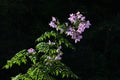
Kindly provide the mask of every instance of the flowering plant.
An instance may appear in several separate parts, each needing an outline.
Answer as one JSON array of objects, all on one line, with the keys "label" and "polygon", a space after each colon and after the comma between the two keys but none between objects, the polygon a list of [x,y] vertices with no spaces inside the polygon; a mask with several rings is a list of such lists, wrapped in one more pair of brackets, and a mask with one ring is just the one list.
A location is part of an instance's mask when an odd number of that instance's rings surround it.
[{"label": "flowering plant", "polygon": [[82,38],[82,32],[91,25],[90,22],[85,20],[85,16],[84,16],[79,12],[78,12],[74,14],[72,13],[68,19],[69,20],[69,24],[68,22],[61,24],[60,24],[59,20],[54,17],[52,17],[52,21],[50,21],[49,26],[57,30],[55,31],[46,32],[39,37],[36,41],[37,41],[37,45],[33,48],[21,50],[20,52],[16,53],[14,57],[7,61],[7,64],[3,67],[7,69],[13,66],[13,64],[16,64],[21,65],[21,63],[27,64],[28,58],[31,60],[32,64],[30,68],[29,68],[25,74],[21,74],[21,73],[12,78],[12,80],[55,80],[55,76],[61,75],[63,77],[61,78],[67,77],[71,77],[77,79],[78,79],[78,76],[72,72],[70,68],[65,65],[65,64],[61,62],[62,57],[61,56],[63,55],[62,46],[65,45],[66,47],[74,49],[74,48],[67,38],[65,37],[67,36],[71,36],[71,39],[73,39],[75,43],[79,42]]}]

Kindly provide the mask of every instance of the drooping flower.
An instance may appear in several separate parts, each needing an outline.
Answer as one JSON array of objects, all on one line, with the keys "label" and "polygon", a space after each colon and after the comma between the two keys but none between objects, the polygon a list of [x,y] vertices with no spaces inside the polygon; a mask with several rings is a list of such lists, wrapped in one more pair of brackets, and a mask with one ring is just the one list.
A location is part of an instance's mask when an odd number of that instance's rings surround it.
[{"label": "drooping flower", "polygon": [[49,26],[53,28],[57,28],[56,19],[55,17],[52,17],[52,21],[50,21]]},{"label": "drooping flower", "polygon": [[82,35],[77,32],[74,32],[72,36],[70,37],[75,40],[75,44],[76,43],[82,39]]},{"label": "drooping flower", "polygon": [[56,22],[56,18],[54,17],[52,17],[52,21],[55,22]]},{"label": "drooping flower", "polygon": [[77,29],[77,33],[78,31],[81,35],[82,32],[84,32],[85,27],[81,27]]},{"label": "drooping flower", "polygon": [[76,43],[82,39],[82,35],[78,35],[77,37],[76,35],[75,43]]},{"label": "drooping flower", "polygon": [[86,23],[82,22],[78,25],[77,33],[78,31],[81,35],[82,31],[83,33],[85,29],[85,24]]},{"label": "drooping flower", "polygon": [[54,23],[56,22],[51,21],[49,24],[50,27],[55,28],[58,26]]},{"label": "drooping flower", "polygon": [[81,21],[85,21],[85,17],[83,15],[81,18]]},{"label": "drooping flower", "polygon": [[88,20],[85,25],[85,28],[89,28],[90,24],[91,25],[89,20]]},{"label": "drooping flower", "polygon": [[36,51],[32,48],[31,48],[27,50],[29,52],[27,53],[32,53]]}]

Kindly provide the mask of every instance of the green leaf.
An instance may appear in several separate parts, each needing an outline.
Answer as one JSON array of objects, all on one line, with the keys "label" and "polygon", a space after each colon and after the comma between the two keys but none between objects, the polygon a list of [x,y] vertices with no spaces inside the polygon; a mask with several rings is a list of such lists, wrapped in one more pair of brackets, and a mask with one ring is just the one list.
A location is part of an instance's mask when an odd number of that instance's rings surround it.
[{"label": "green leaf", "polygon": [[38,38],[37,39],[36,41],[39,42],[43,41],[47,39],[50,39],[50,37],[57,37],[57,33],[53,31],[49,32],[46,32]]},{"label": "green leaf", "polygon": [[65,74],[62,74],[62,78],[66,77],[65,76]]},{"label": "green leaf", "polygon": [[26,57],[27,55],[26,54],[26,50],[24,50],[26,49],[22,50],[19,52],[14,55],[16,56],[14,56],[9,60],[8,60],[6,65],[2,67],[5,68],[7,69],[12,67],[13,65],[14,64],[21,65],[21,63],[25,63],[25,65],[27,61]]},{"label": "green leaf", "polygon": [[56,71],[56,75],[57,77],[59,73],[57,69]]},{"label": "green leaf", "polygon": [[44,42],[41,42],[36,45],[36,49],[38,50],[38,53],[42,52],[47,53],[49,49],[49,44]]}]

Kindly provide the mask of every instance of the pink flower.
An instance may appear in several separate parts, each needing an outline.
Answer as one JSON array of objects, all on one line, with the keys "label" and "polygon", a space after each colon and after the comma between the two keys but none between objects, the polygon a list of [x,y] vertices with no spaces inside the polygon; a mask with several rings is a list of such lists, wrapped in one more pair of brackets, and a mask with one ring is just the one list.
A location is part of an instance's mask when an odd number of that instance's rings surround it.
[{"label": "pink flower", "polygon": [[77,12],[76,14],[78,19],[79,19],[84,15],[80,14],[80,12]]},{"label": "pink flower", "polygon": [[[85,16],[83,16],[78,10],[78,12],[74,14],[75,13],[70,14],[69,18],[67,19],[69,20],[71,25],[70,26],[67,22],[63,24],[65,25],[62,27],[61,25],[60,28],[56,21],[56,18],[54,17],[52,17],[52,21],[48,24],[53,28],[54,28],[58,31],[60,31],[60,33],[64,33],[68,36],[71,36],[71,39],[75,40],[75,44],[76,43],[82,39],[82,31],[83,33],[86,28],[89,28],[90,24],[91,25],[89,20],[87,21],[85,20]],[[56,50],[59,51],[59,49]]]},{"label": "pink flower", "polygon": [[82,39],[82,35],[77,32],[74,32],[72,36],[72,40],[73,38],[75,40],[75,44],[76,43]]},{"label": "pink flower", "polygon": [[56,22],[56,18],[54,17],[52,17],[52,21],[55,22]]},{"label": "pink flower", "polygon": [[27,50],[29,52],[27,53],[32,53],[36,51],[32,48],[31,48]]},{"label": "pink flower", "polygon": [[79,24],[77,31],[78,32],[81,34],[83,31],[84,33],[85,27],[85,23],[83,22]]},{"label": "pink flower", "polygon": [[85,21],[85,17],[83,15],[81,18],[81,21]]},{"label": "pink flower", "polygon": [[57,27],[56,22],[56,18],[54,17],[52,17],[52,21],[50,21],[49,26],[53,28],[56,28]]},{"label": "pink flower", "polygon": [[50,27],[55,28],[58,26],[54,23],[56,22],[51,21],[49,24]]},{"label": "pink flower", "polygon": [[70,17],[67,19],[72,23],[76,23],[76,15],[72,13],[71,15],[70,13]]},{"label": "pink flower", "polygon": [[91,25],[89,20],[88,20],[85,25],[85,28],[89,28],[90,24]]},{"label": "pink flower", "polygon": [[82,39],[82,36],[80,35],[76,37],[75,42],[76,43]]},{"label": "pink flower", "polygon": [[69,27],[66,32],[66,34],[72,36],[75,31],[75,29],[71,27]]}]

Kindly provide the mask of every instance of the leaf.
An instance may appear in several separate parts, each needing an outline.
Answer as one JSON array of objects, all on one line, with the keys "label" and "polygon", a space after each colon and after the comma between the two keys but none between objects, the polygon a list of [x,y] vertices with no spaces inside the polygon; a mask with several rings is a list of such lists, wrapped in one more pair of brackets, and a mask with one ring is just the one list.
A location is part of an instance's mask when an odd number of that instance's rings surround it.
[{"label": "leaf", "polygon": [[43,40],[50,39],[50,37],[57,37],[57,33],[53,31],[49,32],[46,32],[38,38],[35,40],[38,42],[45,41]]},{"label": "leaf", "polygon": [[52,68],[51,74],[53,74],[57,76],[60,74],[62,75],[62,78],[67,77],[67,78],[71,77],[77,79],[78,79],[78,76],[73,73],[70,68],[66,66],[66,65],[59,61],[57,61],[53,64],[56,64],[52,66],[53,70]]},{"label": "leaf", "polygon": [[47,53],[49,49],[49,44],[44,42],[41,42],[36,45],[36,49],[38,50],[38,53],[42,52]]},{"label": "leaf", "polygon": [[15,54],[15,56],[14,56],[9,60],[8,60],[6,65],[2,67],[7,69],[10,68],[14,65],[13,64],[21,65],[21,63],[25,63],[25,65],[27,61],[26,57],[27,55],[26,54],[26,50],[24,50],[26,49],[22,50]]},{"label": "leaf", "polygon": [[65,74],[62,74],[62,78],[66,77],[65,76]]},{"label": "leaf", "polygon": [[59,73],[57,69],[56,71],[56,75],[57,77]]}]

